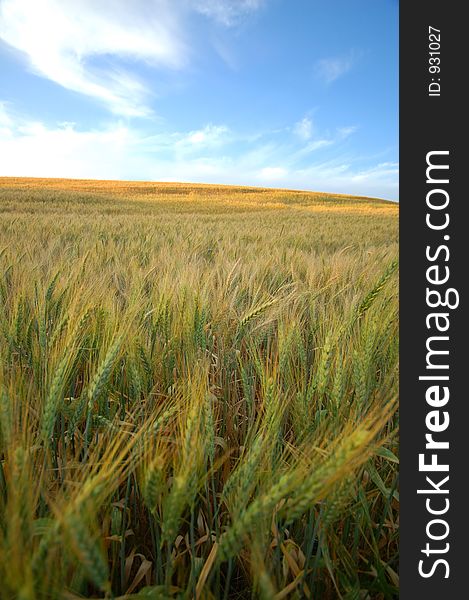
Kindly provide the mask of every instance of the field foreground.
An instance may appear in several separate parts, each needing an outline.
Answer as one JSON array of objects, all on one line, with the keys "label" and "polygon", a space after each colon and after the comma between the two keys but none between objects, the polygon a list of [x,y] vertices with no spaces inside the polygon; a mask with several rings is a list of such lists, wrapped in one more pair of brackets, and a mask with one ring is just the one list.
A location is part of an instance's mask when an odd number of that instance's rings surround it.
[{"label": "field foreground", "polygon": [[305,192],[205,185],[0,178],[0,598],[28,600],[38,598],[144,598],[385,599],[398,597],[397,384],[398,378],[397,205],[385,201]]}]

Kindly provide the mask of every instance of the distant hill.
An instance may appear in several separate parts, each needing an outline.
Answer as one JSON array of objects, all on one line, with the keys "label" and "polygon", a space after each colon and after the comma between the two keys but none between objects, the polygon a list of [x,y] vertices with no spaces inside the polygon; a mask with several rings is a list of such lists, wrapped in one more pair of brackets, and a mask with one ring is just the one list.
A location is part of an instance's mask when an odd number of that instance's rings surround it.
[{"label": "distant hill", "polygon": [[211,209],[218,211],[222,208],[236,210],[257,210],[261,208],[289,208],[327,210],[350,210],[354,212],[373,211],[397,213],[399,204],[391,201],[370,197],[288,189],[192,183],[130,181],[74,179],[0,177],[0,201],[13,195],[18,199],[23,196],[24,202],[30,200],[47,191],[58,200],[65,192],[69,201],[80,203],[103,197],[136,202],[144,201],[147,207],[152,200],[159,205],[164,205],[169,210],[180,209],[184,211],[195,205],[206,210]]}]

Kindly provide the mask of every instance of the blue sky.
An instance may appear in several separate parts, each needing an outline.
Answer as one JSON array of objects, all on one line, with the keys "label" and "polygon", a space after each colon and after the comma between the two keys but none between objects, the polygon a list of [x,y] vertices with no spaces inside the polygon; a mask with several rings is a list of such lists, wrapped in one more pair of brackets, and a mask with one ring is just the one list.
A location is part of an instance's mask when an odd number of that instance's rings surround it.
[{"label": "blue sky", "polygon": [[395,199],[398,195],[398,0],[0,0],[0,175],[210,182],[270,186],[368,195]]}]

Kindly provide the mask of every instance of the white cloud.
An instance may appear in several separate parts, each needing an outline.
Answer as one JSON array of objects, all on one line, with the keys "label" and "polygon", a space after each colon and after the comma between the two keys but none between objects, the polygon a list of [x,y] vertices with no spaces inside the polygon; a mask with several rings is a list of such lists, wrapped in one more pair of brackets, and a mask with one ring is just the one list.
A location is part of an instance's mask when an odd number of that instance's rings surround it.
[{"label": "white cloud", "polygon": [[126,157],[131,153],[135,137],[131,131],[123,125],[117,124],[101,130],[77,131],[72,123],[49,128],[40,122],[16,121],[10,128],[10,135],[6,138],[0,135],[0,174],[16,176],[59,177],[87,177],[96,178],[108,176],[112,178],[117,177],[125,165]]},{"label": "white cloud", "polygon": [[306,118],[298,122],[293,131],[303,139],[304,145],[299,148],[292,156],[292,158],[298,160],[320,149],[332,146],[344,140],[354,133],[358,128],[355,126],[340,127],[332,134],[326,135],[321,137],[313,138],[311,128],[303,126]]},{"label": "white cloud", "polygon": [[11,124],[12,120],[8,113],[7,108],[7,103],[5,102],[1,102],[0,100],[0,125],[4,125]]},{"label": "white cloud", "polygon": [[20,53],[26,60],[29,67],[33,72],[54,82],[65,88],[97,99],[116,114],[126,116],[146,116],[151,114],[150,101],[154,91],[135,74],[135,69],[125,69],[118,65],[140,62],[155,68],[179,69],[187,65],[190,55],[190,44],[188,40],[188,19],[191,13],[197,12],[228,26],[238,23],[241,18],[261,7],[263,0],[183,0],[179,2],[167,0],[0,0],[0,39]]},{"label": "white cloud", "polygon": [[222,143],[229,132],[229,128],[223,125],[219,126],[210,124],[201,129],[190,132],[177,142],[178,147],[187,147],[191,148],[196,147],[198,150],[202,147],[210,147]]},{"label": "white cloud", "polygon": [[7,112],[6,103],[0,101],[0,139],[10,137],[12,132],[11,133],[11,128],[13,124],[12,119]]},{"label": "white cloud", "polygon": [[371,177],[372,178],[377,176],[382,177],[393,176],[397,177],[399,172],[399,164],[395,162],[384,162],[372,167],[363,170],[358,172],[354,175],[352,179],[357,182],[366,181]]},{"label": "white cloud", "polygon": [[192,0],[192,4],[197,11],[204,15],[214,19],[225,26],[232,26],[239,22],[241,18],[260,9],[266,2],[266,0]]},{"label": "white cloud", "polygon": [[288,171],[285,167],[265,167],[260,170],[259,175],[259,179],[262,181],[266,181],[271,182],[278,181],[285,178],[288,173]]},{"label": "white cloud", "polygon": [[311,138],[313,131],[313,123],[311,117],[306,116],[295,124],[294,129],[295,134],[299,137],[304,140],[308,140]]},{"label": "white cloud", "polygon": [[342,162],[338,159],[333,161],[315,163],[303,169],[299,169],[295,172],[294,176],[297,187],[303,189],[311,189],[364,196],[378,197],[397,200],[399,195],[398,186],[398,179],[399,167],[398,163],[384,163],[365,169],[356,169],[352,162]]},{"label": "white cloud", "polygon": [[358,127],[356,126],[348,126],[344,127],[341,127],[337,129],[338,134],[341,139],[344,139],[348,137],[357,131]]},{"label": "white cloud", "polygon": [[[357,168],[353,159],[338,158],[327,161],[320,157],[313,160],[309,153],[301,151],[312,144],[325,144],[324,140],[310,140],[294,152],[293,142],[299,142],[289,129],[273,134],[251,136],[238,134],[222,124],[212,125],[188,132],[163,132],[149,135],[138,129],[117,121],[99,129],[80,130],[72,123],[63,123],[52,126],[18,116],[7,105],[0,102],[0,129],[5,131],[0,137],[0,176],[65,177],[107,179],[132,179],[162,181],[180,181],[269,186],[398,198],[398,164],[393,162],[382,162],[376,165]],[[337,137],[326,141],[331,145],[339,142]]]},{"label": "white cloud", "polygon": [[[134,75],[109,63],[112,57],[143,61],[151,65],[176,68],[184,64],[185,50],[178,21],[170,7],[168,0],[98,0],[20,0],[0,0],[0,38],[24,55],[33,71],[68,89],[96,98],[103,102],[115,113],[130,116],[149,114],[146,102],[148,91],[144,84]],[[99,59],[108,66],[98,65]]]},{"label": "white cloud", "polygon": [[305,157],[315,151],[329,146],[333,146],[337,140],[333,137],[328,137],[326,138],[320,138],[309,140],[294,153],[293,157],[296,159],[303,157]]},{"label": "white cloud", "polygon": [[343,56],[323,58],[316,62],[315,69],[317,76],[327,84],[330,84],[351,70],[358,60],[358,56],[356,52],[353,51],[348,54]]}]

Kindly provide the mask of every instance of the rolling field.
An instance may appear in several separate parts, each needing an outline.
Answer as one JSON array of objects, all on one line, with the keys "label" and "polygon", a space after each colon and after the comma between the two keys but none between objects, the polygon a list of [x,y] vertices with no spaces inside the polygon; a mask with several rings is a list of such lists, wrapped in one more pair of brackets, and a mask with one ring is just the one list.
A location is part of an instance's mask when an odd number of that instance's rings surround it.
[{"label": "rolling field", "polygon": [[307,192],[203,185],[0,178],[0,597],[13,600],[97,598],[208,599],[389,599],[398,597],[398,461],[396,408],[398,388],[398,206],[384,201]]}]

